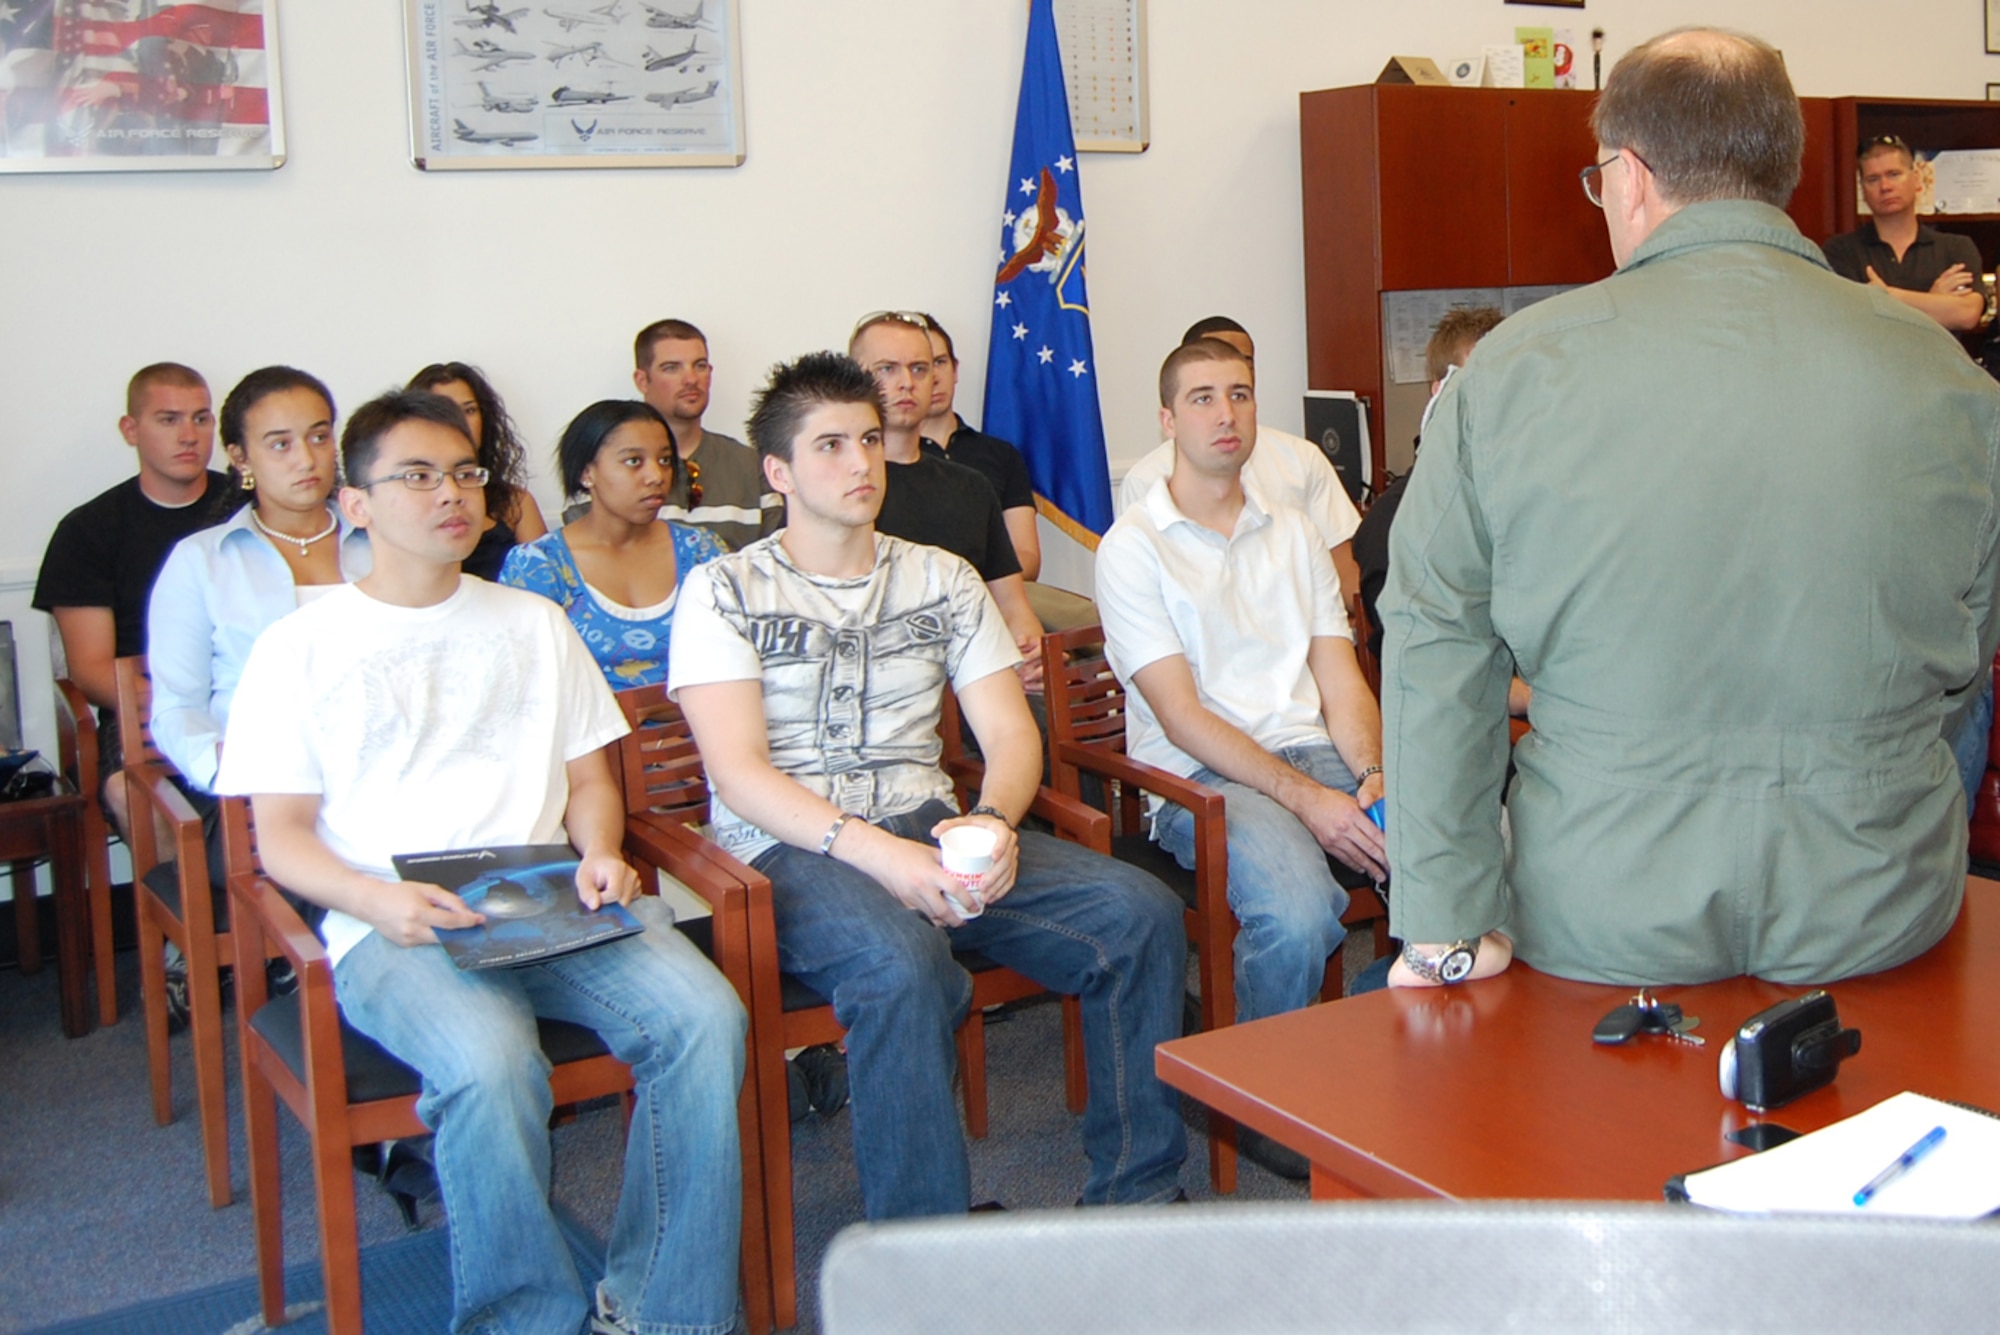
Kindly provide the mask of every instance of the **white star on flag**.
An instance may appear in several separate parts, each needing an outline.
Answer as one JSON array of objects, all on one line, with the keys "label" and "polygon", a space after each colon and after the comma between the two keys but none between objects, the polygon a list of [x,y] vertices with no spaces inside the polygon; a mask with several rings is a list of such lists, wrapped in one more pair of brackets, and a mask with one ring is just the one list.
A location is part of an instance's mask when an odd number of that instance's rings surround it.
[{"label": "white star on flag", "polygon": [[1002,291],[996,294],[996,304],[998,307],[1005,308],[1011,305],[1011,297],[1009,293]]},{"label": "white star on flag", "polygon": [[1028,327],[1024,324],[1017,323],[1013,328],[1013,338],[1017,340],[1024,340],[1029,331]]},{"label": "white star on flag", "polygon": [[1023,178],[1020,183],[1019,188],[1021,193],[1025,195],[1032,195],[1036,193],[1036,187],[1034,181],[1028,178]]},{"label": "white star on flag", "polygon": [[10,4],[0,3],[0,23],[5,23],[14,19],[20,12],[18,7]]},{"label": "white star on flag", "polygon": [[1038,351],[1037,355],[1039,363],[1044,364],[1048,364],[1051,360],[1053,356],[1053,350],[1046,346],[1042,346]]},{"label": "white star on flag", "polygon": [[1010,210],[1003,212],[1003,226],[1011,227],[1017,219],[1017,215]]},{"label": "white star on flag", "polygon": [[1067,174],[1073,170],[1073,160],[1067,156],[1061,156],[1056,161],[1055,165],[1058,171],[1062,173]]},{"label": "white star on flag", "polygon": [[1068,369],[1073,376],[1080,378],[1086,373],[1085,363],[1081,360],[1073,360]]}]

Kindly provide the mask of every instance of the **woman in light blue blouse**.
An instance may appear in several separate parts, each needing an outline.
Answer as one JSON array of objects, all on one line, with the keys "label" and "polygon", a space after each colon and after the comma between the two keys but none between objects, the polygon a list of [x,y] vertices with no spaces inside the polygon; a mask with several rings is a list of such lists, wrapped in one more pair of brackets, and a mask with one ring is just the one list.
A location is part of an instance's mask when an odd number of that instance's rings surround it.
[{"label": "woman in light blue blouse", "polygon": [[588,508],[569,525],[509,552],[500,582],[541,594],[562,605],[614,690],[665,682],[672,617],[682,574],[727,550],[705,530],[676,522],[660,523],[659,512],[678,477],[679,458],[668,422],[644,401],[608,400],[590,405],[568,425],[557,447],[557,462],[567,498],[587,498]]},{"label": "woman in light blue blouse", "polygon": [[239,485],[255,497],[229,521],[183,539],[170,554],[153,589],[149,611],[149,661],[153,690],[151,722],[155,741],[189,786],[205,795],[212,790],[229,707],[252,645],[266,626],[323,592],[369,573],[371,561],[365,532],[351,529],[328,501],[338,479],[333,397],[318,379],[295,368],[276,366],[251,372],[229,393],[221,409],[219,431]]}]

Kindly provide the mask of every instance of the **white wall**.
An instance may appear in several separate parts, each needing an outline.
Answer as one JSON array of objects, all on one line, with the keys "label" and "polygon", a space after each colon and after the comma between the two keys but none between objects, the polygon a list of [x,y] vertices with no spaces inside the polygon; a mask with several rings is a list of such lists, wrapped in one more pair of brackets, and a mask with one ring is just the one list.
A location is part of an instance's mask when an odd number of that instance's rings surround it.
[{"label": "white wall", "polygon": [[[423,174],[409,166],[400,0],[280,0],[289,164],[274,174],[0,176],[0,237],[6,241],[0,377],[0,611],[21,625],[32,570],[58,517],[132,468],[115,428],[125,377],[141,363],[170,357],[202,368],[218,395],[253,366],[284,360],[314,370],[351,406],[437,358],[474,360],[491,372],[533,443],[544,505],[555,500],[545,453],[565,420],[592,398],[629,393],[629,337],[646,320],[676,313],[707,329],[718,368],[711,425],[733,431],[764,368],[774,360],[842,341],[858,313],[889,306],[931,309],[957,333],[968,374],[960,405],[978,421],[992,264],[1025,28],[1023,0],[742,0],[748,160],[741,169]],[[1114,466],[1156,441],[1153,383],[1159,361],[1187,322],[1223,310],[1255,331],[1266,417],[1295,427],[1304,377],[1296,95],[1303,90],[1371,81],[1389,54],[1461,55],[1531,22],[1608,30],[1606,69],[1625,47],[1675,24],[1723,20],[1785,47],[1800,92],[1980,98],[2000,59],[1983,56],[1982,11],[1969,0],[1910,0],[1897,10],[1898,60],[1882,59],[1878,4],[1745,0],[1705,8],[1671,0],[1594,0],[1585,11],[1445,0],[1410,6],[1305,0],[1150,0],[1152,148],[1142,156],[1086,155],[1082,161],[1099,377]],[[24,631],[23,665],[35,665],[31,628]]]}]

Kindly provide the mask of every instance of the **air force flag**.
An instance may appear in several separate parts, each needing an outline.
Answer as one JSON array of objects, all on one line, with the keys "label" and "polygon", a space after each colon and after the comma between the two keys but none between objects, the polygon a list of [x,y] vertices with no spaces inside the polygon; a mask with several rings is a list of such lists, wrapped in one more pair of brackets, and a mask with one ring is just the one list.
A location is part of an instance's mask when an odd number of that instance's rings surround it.
[{"label": "air force flag", "polygon": [[1085,227],[1074,145],[1051,0],[1031,0],[1028,35],[995,282],[995,306],[985,388],[983,430],[1017,444],[1028,464],[1042,514],[1091,549],[1114,518],[1085,287]]}]

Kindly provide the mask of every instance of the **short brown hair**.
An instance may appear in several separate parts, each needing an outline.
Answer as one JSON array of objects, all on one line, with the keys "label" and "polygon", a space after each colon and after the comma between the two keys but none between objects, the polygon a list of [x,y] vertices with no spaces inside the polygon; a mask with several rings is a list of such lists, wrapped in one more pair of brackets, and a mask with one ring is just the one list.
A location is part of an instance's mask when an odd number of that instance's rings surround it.
[{"label": "short brown hair", "polygon": [[1473,346],[1504,319],[1503,312],[1493,307],[1453,308],[1438,322],[1426,346],[1425,356],[1427,377],[1434,384],[1443,379],[1450,367],[1463,365]]},{"label": "short brown hair", "polygon": [[168,362],[160,362],[146,366],[135,372],[128,382],[126,401],[126,416],[137,416],[141,400],[149,389],[156,385],[163,385],[186,389],[208,389],[207,382],[198,372],[183,364]]},{"label": "short brown hair", "polygon": [[669,339],[700,341],[707,349],[707,340],[701,330],[684,320],[670,318],[657,321],[643,328],[634,339],[635,370],[649,370],[657,343]]},{"label": "short brown hair", "polygon": [[1605,150],[1629,149],[1649,167],[1665,201],[1678,206],[1711,200],[1748,198],[1784,208],[1799,180],[1804,143],[1803,117],[1780,52],[1755,37],[1717,29],[1682,27],[1635,47],[1618,61],[1593,112],[1592,129]]},{"label": "short brown hair", "polygon": [[1171,409],[1178,390],[1182,368],[1191,364],[1227,361],[1241,363],[1254,374],[1252,363],[1241,351],[1217,339],[1202,337],[1178,346],[1167,356],[1160,370],[1159,387],[1162,408]]}]

